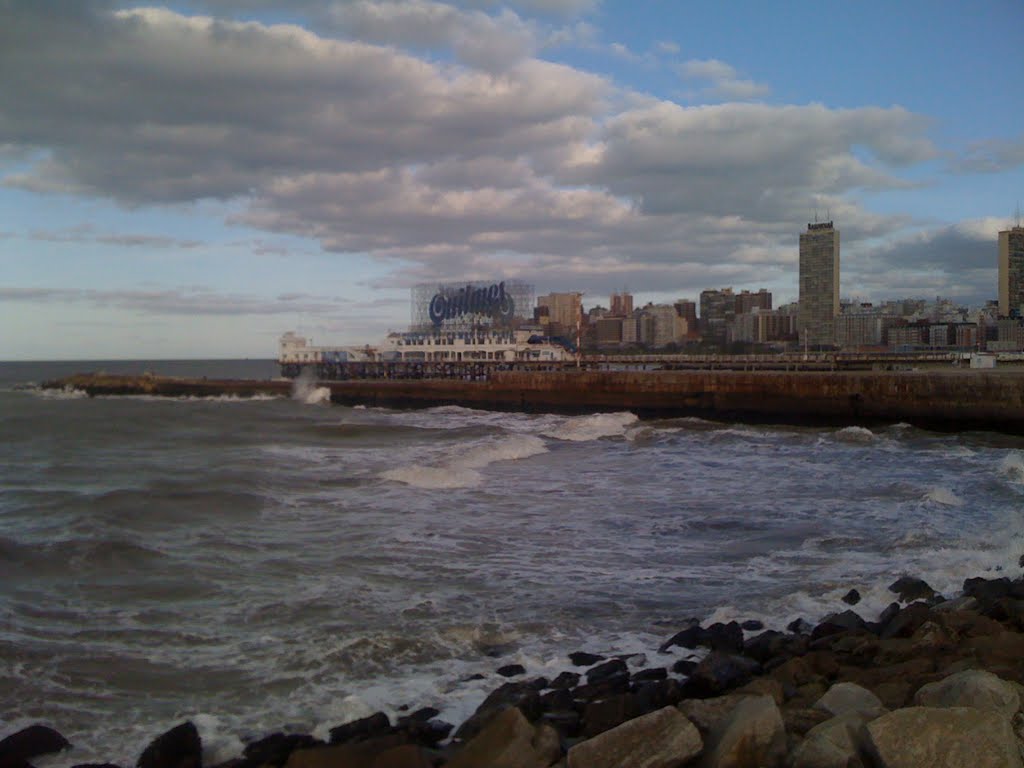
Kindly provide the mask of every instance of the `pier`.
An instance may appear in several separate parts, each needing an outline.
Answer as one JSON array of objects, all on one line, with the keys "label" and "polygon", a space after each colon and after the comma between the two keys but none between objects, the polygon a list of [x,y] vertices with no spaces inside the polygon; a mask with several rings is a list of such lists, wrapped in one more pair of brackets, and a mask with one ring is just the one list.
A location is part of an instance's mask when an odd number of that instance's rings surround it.
[{"label": "pier", "polygon": [[[903,422],[940,431],[985,430],[1024,435],[1024,370],[1012,367],[984,370],[951,367],[914,370],[820,370],[711,369],[614,370],[539,363],[517,363],[513,365],[450,364],[436,370],[409,363],[369,363],[348,371],[345,380],[318,380],[315,385],[330,389],[332,403],[403,408],[455,405],[482,409],[574,413],[629,410],[643,417],[694,416],[717,420],[783,424],[862,425]],[[94,396],[119,395],[149,395],[175,397],[290,395],[294,383],[285,379],[265,381],[189,379],[154,376],[120,376],[81,374],[43,384],[49,388],[73,388]]]}]

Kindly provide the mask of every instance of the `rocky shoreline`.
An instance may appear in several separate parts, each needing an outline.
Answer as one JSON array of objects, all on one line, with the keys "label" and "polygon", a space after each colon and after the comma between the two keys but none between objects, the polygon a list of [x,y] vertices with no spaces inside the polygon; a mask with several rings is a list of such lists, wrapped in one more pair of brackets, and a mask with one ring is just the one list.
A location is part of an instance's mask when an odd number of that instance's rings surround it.
[{"label": "rocky shoreline", "polygon": [[[492,692],[471,717],[457,727],[439,720],[435,708],[413,710],[393,721],[383,712],[333,728],[326,742],[308,734],[275,733],[248,744],[240,757],[210,768],[670,768],[684,765],[705,768],[875,768],[1024,766],[1024,578],[966,579],[961,594],[947,600],[919,579],[903,577],[890,586],[895,601],[874,621],[866,621],[852,609],[827,616],[815,625],[796,620],[783,632],[762,629],[756,622],[684,626],[648,657],[656,662],[632,673],[625,657],[604,657],[582,652],[570,654],[565,671],[554,678],[525,679],[522,668],[512,664],[497,671],[510,680]],[[155,739],[140,755],[136,768],[203,768],[201,739],[194,724],[186,721]],[[0,768],[30,768],[32,759],[72,747],[56,730],[38,724],[0,740]],[[659,654],[674,646],[694,650],[694,658],[677,660],[670,668],[655,665]],[[860,596],[852,589],[843,600],[854,607]]]}]

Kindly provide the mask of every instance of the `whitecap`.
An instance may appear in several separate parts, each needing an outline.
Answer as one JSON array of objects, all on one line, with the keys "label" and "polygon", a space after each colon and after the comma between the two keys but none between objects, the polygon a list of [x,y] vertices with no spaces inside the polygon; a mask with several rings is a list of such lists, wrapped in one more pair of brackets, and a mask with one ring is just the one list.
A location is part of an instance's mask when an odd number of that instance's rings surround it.
[{"label": "whitecap", "polygon": [[1014,451],[1005,455],[998,465],[998,472],[1010,482],[1017,484],[1024,484],[1024,454],[1018,451]]},{"label": "whitecap", "polygon": [[857,426],[851,426],[838,430],[835,434],[835,438],[841,441],[857,443],[865,443],[872,442],[876,439],[876,435],[870,430],[866,428]]},{"label": "whitecap", "polygon": [[957,507],[962,506],[963,500],[950,490],[940,486],[935,486],[928,490],[923,497],[922,501],[935,503],[946,506],[953,506]]},{"label": "whitecap", "polygon": [[548,450],[543,440],[537,436],[524,434],[515,434],[510,436],[476,442],[460,449],[458,453],[435,465],[417,464],[389,469],[380,474],[382,478],[425,489],[452,489],[478,486],[484,480],[480,470],[497,462],[520,460],[544,453]]},{"label": "whitecap", "polygon": [[541,433],[546,436],[561,440],[577,442],[586,442],[608,437],[620,437],[625,435],[628,427],[638,421],[638,417],[630,412],[617,412],[613,413],[601,413],[569,418],[557,428]]}]

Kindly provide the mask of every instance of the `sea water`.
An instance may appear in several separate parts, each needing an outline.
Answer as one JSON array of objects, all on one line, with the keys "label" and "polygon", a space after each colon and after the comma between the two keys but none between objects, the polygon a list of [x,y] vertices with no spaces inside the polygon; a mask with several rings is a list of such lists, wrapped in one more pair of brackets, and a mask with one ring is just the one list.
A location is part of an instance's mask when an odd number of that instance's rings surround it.
[{"label": "sea water", "polygon": [[88,398],[77,392],[39,390],[30,383],[86,370],[268,378],[277,372],[268,361],[0,364],[0,736],[37,721],[58,728],[75,746],[50,765],[107,761],[131,765],[150,739],[186,718],[198,724],[209,762],[236,756],[244,742],[282,728],[325,734],[330,727],[379,709],[395,716],[403,706],[436,706],[449,721],[459,723],[502,681],[495,669],[518,662],[531,674],[552,676],[569,667],[569,652],[636,653],[631,666],[668,666],[687,650],[658,654],[657,647],[692,617],[704,620],[757,619],[774,628],[848,607],[839,600],[853,586],[864,596],[856,610],[871,619],[894,598],[885,587],[904,572],[920,576],[941,592],[954,594],[967,576],[1020,573],[1024,440],[992,433],[938,434],[903,424],[822,429],[721,424],[689,418],[642,421],[629,412],[576,416],[490,412],[454,407],[410,411],[332,406],[315,385],[298,386],[294,398],[236,399]]}]

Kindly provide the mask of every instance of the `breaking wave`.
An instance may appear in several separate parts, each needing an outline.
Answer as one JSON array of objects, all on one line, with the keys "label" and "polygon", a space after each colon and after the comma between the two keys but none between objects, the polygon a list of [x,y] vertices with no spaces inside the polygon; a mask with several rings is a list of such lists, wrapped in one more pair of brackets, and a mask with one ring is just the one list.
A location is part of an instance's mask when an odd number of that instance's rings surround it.
[{"label": "breaking wave", "polygon": [[541,433],[546,436],[560,440],[576,442],[586,442],[608,437],[620,437],[625,436],[627,429],[638,421],[638,417],[630,412],[618,412],[614,413],[601,413],[569,418],[560,427]]},{"label": "breaking wave", "polygon": [[477,487],[483,480],[480,470],[496,462],[520,460],[547,452],[547,447],[541,438],[531,435],[519,434],[468,446],[457,455],[437,465],[416,464],[387,470],[379,475],[384,479],[426,489],[447,489]]}]

